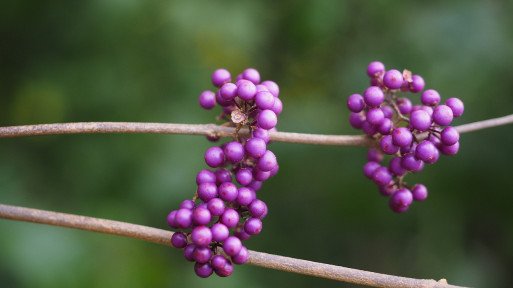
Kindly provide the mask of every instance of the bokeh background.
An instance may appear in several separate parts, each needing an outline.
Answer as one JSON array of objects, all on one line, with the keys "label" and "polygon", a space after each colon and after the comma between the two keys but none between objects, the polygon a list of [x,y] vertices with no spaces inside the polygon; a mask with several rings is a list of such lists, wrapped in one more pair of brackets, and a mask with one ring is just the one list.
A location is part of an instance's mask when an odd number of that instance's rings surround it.
[{"label": "bokeh background", "polygon": [[[368,63],[380,59],[388,68],[407,69],[423,76],[429,88],[437,89],[443,98],[460,97],[466,104],[465,114],[454,121],[455,125],[511,114],[513,110],[513,2],[507,1],[186,1],[17,1],[0,3],[0,126],[79,121],[127,121],[211,124],[220,110],[203,111],[196,102],[201,91],[212,88],[209,77],[216,68],[228,68],[234,76],[249,66],[259,69],[264,79],[272,79],[280,85],[284,109],[277,124],[280,131],[338,134],[359,134],[347,122],[346,98],[352,93],[361,93],[369,85],[365,70]],[[423,172],[406,178],[411,183],[424,183],[431,193],[424,203],[415,203],[406,214],[393,214],[373,183],[362,175],[366,149],[361,147],[335,147],[282,143],[271,144],[280,164],[280,173],[265,184],[260,194],[270,208],[262,233],[247,242],[249,249],[383,273],[420,278],[447,278],[449,283],[477,287],[513,287],[513,210],[512,167],[513,125],[463,134],[459,153],[426,167]],[[5,138],[0,141],[0,202],[10,204],[118,220],[167,229],[166,214],[194,194],[196,172],[205,168],[203,153],[211,144],[201,136],[133,135],[72,135]],[[354,287],[351,285],[247,265],[237,266],[232,277],[199,279],[179,250],[127,238],[0,219],[0,281],[2,287],[283,287],[284,282],[293,287]]]}]

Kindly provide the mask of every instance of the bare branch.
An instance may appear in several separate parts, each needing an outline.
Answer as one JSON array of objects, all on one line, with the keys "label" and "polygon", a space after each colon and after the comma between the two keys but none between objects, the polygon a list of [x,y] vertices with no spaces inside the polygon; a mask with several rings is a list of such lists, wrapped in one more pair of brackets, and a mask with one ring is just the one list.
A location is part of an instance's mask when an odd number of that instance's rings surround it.
[{"label": "bare branch", "polygon": [[[443,280],[438,281],[432,280],[416,279],[389,275],[332,265],[275,255],[250,250],[249,264],[279,270],[340,281],[376,287],[429,287],[462,288],[458,286],[449,285]],[[145,226],[97,218],[41,210],[0,204],[0,218],[44,224],[116,235],[139,239],[164,245],[172,246],[170,240],[173,232]]]},{"label": "bare branch", "polygon": [[[64,123],[0,127],[0,137],[15,137],[45,135],[101,133],[138,133],[171,134],[204,135],[222,137],[233,137],[236,128],[230,127],[220,126],[213,124],[187,124],[153,123],[113,122],[80,122],[78,123]],[[358,146],[376,146],[376,141],[369,137],[364,135],[328,135],[282,132],[271,132],[270,137],[271,141],[280,142],[325,145]],[[508,124],[513,123],[513,115],[471,123],[456,127],[460,133],[464,133]],[[248,129],[243,129],[238,133],[242,136],[248,136]]]}]

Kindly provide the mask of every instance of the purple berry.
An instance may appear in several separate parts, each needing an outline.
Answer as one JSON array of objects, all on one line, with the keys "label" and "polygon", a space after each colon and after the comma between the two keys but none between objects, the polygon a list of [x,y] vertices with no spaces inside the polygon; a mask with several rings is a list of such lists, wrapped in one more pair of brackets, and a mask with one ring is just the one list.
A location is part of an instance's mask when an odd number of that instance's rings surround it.
[{"label": "purple berry", "polygon": [[446,105],[450,107],[453,113],[454,118],[455,117],[459,117],[463,114],[464,110],[464,105],[463,103],[460,99],[456,98],[453,97],[446,100]]},{"label": "purple berry", "polygon": [[393,127],[394,126],[393,121],[385,117],[379,126],[378,131],[383,135],[387,135],[391,134]]},{"label": "purple berry", "polygon": [[378,61],[374,61],[370,63],[367,68],[367,75],[370,77],[374,77],[384,72],[385,71],[385,67],[384,64]]},{"label": "purple berry", "polygon": [[224,168],[220,168],[215,171],[216,180],[215,184],[220,185],[223,183],[232,181],[232,177],[231,173],[228,169]]},{"label": "purple berry", "polygon": [[380,167],[375,170],[373,175],[373,179],[376,184],[380,186],[388,184],[392,179],[392,176],[390,172],[387,167]]},{"label": "purple berry", "polygon": [[258,85],[256,84],[260,83],[260,74],[256,69],[252,68],[247,68],[249,69],[244,70],[242,74],[242,78],[251,81],[253,84]]},{"label": "purple berry", "polygon": [[270,109],[277,115],[279,115],[282,111],[283,107],[283,103],[282,102],[279,98],[275,98],[274,104],[272,108]]},{"label": "purple berry", "polygon": [[221,223],[215,223],[210,229],[212,233],[212,240],[218,242],[222,242],[226,240],[229,236],[229,228],[225,225]]},{"label": "purple berry", "polygon": [[401,164],[402,158],[398,156],[397,156],[390,160],[389,165],[389,169],[391,173],[395,175],[400,176],[404,175],[407,171],[403,168]]},{"label": "purple berry", "polygon": [[217,87],[221,87],[223,84],[231,81],[231,76],[228,70],[224,69],[216,69],[212,75],[212,81],[213,85]]},{"label": "purple berry", "polygon": [[233,263],[238,264],[243,264],[247,261],[249,257],[249,253],[248,249],[244,246],[243,245],[240,251],[236,256],[232,256],[231,259]]},{"label": "purple berry", "polygon": [[271,171],[277,164],[277,162],[276,157],[272,151],[268,150],[258,159],[256,167],[261,170],[264,171]]},{"label": "purple berry", "polygon": [[244,231],[249,234],[251,235],[255,235],[260,233],[262,229],[262,223],[260,219],[258,218],[251,218],[247,220],[244,225]]},{"label": "purple berry", "polygon": [[196,247],[192,253],[192,256],[197,263],[202,263],[200,264],[207,263],[212,257],[212,250],[211,252],[210,248],[204,247]]},{"label": "purple berry", "polygon": [[214,199],[210,199],[207,204],[207,209],[210,211],[211,215],[218,216],[222,215],[225,209],[225,206],[224,201],[219,198],[212,198]]},{"label": "purple berry", "polygon": [[233,83],[226,83],[221,87],[220,92],[220,94],[222,98],[228,101],[228,100],[232,100],[233,98],[237,96],[237,86]]},{"label": "purple berry", "polygon": [[196,179],[197,186],[203,183],[208,183],[206,182],[214,183],[216,182],[216,178],[215,173],[209,170],[202,170],[197,174]]},{"label": "purple berry", "polygon": [[367,113],[366,118],[369,123],[373,125],[381,125],[382,121],[385,119],[383,111],[379,108],[371,108]]},{"label": "purple berry", "polygon": [[199,103],[202,108],[209,110],[215,107],[216,101],[216,96],[214,92],[210,91],[207,90],[207,91],[202,92],[199,97]]},{"label": "purple berry", "polygon": [[431,120],[432,120],[430,116],[426,111],[420,109],[415,111],[414,110],[411,114],[410,121],[411,126],[415,129],[421,131],[427,131],[431,125]]},{"label": "purple berry", "polygon": [[178,228],[185,229],[186,229],[190,227],[192,223],[192,211],[189,209],[179,209],[175,215],[175,222],[178,227]]},{"label": "purple berry", "polygon": [[219,269],[216,269],[215,272],[218,276],[223,277],[227,277],[231,275],[233,271],[233,266],[228,260],[226,264],[223,268]]},{"label": "purple berry", "polygon": [[391,119],[394,115],[394,111],[392,107],[388,106],[385,106],[385,105],[381,107],[382,112],[383,111],[385,119],[386,118]]},{"label": "purple berry", "polygon": [[256,88],[255,84],[248,80],[243,79],[238,81],[237,80],[236,86],[237,84],[237,93],[238,97],[246,101],[250,101],[251,100],[255,97],[256,93]]},{"label": "purple berry", "polygon": [[244,169],[241,169],[237,172],[235,177],[237,182],[241,185],[245,186],[249,184],[253,180],[253,176],[251,170],[246,168],[242,168]]},{"label": "purple berry", "polygon": [[263,110],[266,109],[272,109],[275,103],[275,98],[271,93],[266,91],[261,91],[263,92],[258,92],[255,97],[255,103],[257,107]]},{"label": "purple berry", "polygon": [[399,208],[407,208],[412,203],[413,199],[412,193],[407,189],[400,189],[392,196],[391,201],[391,206]]},{"label": "purple berry", "polygon": [[365,103],[363,97],[359,94],[353,94],[349,96],[347,103],[348,109],[353,112],[357,113],[362,111],[365,106]]},{"label": "purple berry", "polygon": [[240,143],[236,141],[232,141],[232,142],[227,143],[224,149],[224,154],[227,160],[231,162],[231,163],[235,163],[239,162],[243,159],[244,155],[244,146]]},{"label": "purple berry", "polygon": [[182,232],[176,232],[172,235],[171,240],[171,242],[174,247],[179,248],[183,248],[187,246],[187,236]]},{"label": "purple berry", "polygon": [[407,98],[398,98],[396,102],[397,105],[400,113],[404,115],[411,113],[412,109],[412,105],[411,101]]},{"label": "purple berry", "polygon": [[277,118],[276,113],[271,110],[265,109],[267,110],[263,110],[258,114],[257,119],[257,125],[261,128],[267,130],[269,130],[275,127],[277,123]]},{"label": "purple berry", "polygon": [[439,152],[438,150],[433,143],[427,140],[423,140],[420,144],[419,143],[415,151],[415,156],[416,158],[425,162],[431,164],[437,161],[439,156]]},{"label": "purple berry", "polygon": [[269,171],[263,171],[257,168],[255,168],[253,169],[253,173],[252,175],[255,180],[260,181],[265,181],[271,177],[271,172]]},{"label": "purple berry", "polygon": [[420,171],[421,168],[423,164],[424,163],[420,160],[416,159],[413,153],[408,153],[402,157],[401,164],[402,167],[408,171],[412,172],[416,171]]},{"label": "purple berry", "polygon": [[218,270],[224,268],[226,264],[229,261],[222,255],[216,255],[212,257],[211,261],[211,265],[213,269]]},{"label": "purple berry", "polygon": [[431,106],[435,106],[439,104],[441,98],[439,94],[436,90],[430,89],[425,91],[424,91],[421,96],[421,101],[424,105]]},{"label": "purple berry", "polygon": [[260,219],[263,217],[261,217],[267,209],[266,203],[258,199],[256,199],[252,201],[248,208],[248,210],[253,217],[260,218]]},{"label": "purple berry", "polygon": [[444,128],[441,133],[441,142],[445,145],[449,146],[453,145],[459,141],[459,133],[456,128],[455,128],[451,126],[448,126]]},{"label": "purple berry", "polygon": [[[205,225],[209,223],[211,221],[212,217],[210,210],[208,208],[198,207],[193,212],[192,219],[194,224],[199,225]],[[210,199],[212,200],[217,199],[219,198],[213,198],[215,199]]]},{"label": "purple berry", "polygon": [[247,187],[253,189],[255,191],[259,191],[262,186],[262,182],[257,180],[253,180],[250,184],[247,185]]},{"label": "purple berry", "polygon": [[364,121],[364,122],[362,125],[362,129],[364,133],[370,136],[372,136],[378,132],[379,126],[370,124],[368,121]]},{"label": "purple berry", "polygon": [[215,146],[210,148],[206,151],[204,156],[206,164],[212,168],[216,168],[220,166],[224,163],[224,155],[223,150],[219,147]]},{"label": "purple berry", "polygon": [[365,123],[365,116],[359,113],[354,113],[354,112],[350,114],[349,121],[351,126],[356,129],[362,129],[363,123]]},{"label": "purple berry", "polygon": [[413,200],[418,201],[422,201],[426,199],[428,195],[428,192],[427,187],[421,184],[416,184],[413,188],[412,190]]},{"label": "purple berry", "polygon": [[267,87],[270,93],[271,92],[274,95],[272,96],[278,97],[279,95],[279,86],[274,82],[270,80],[266,80],[267,81],[263,81],[261,84]]},{"label": "purple berry", "polygon": [[365,103],[370,107],[377,107],[383,103],[384,99],[384,94],[382,90],[378,87],[374,86],[371,86],[365,90],[364,95],[363,95]]},{"label": "purple berry", "polygon": [[398,152],[400,147],[394,144],[393,141],[393,136],[389,135],[386,135],[381,139],[380,144],[381,149],[384,153],[388,155],[392,155]]},{"label": "purple berry", "polygon": [[404,127],[397,127],[392,133],[392,139],[394,144],[400,147],[404,147],[408,146],[412,143],[413,137],[413,136],[410,130]]},{"label": "purple berry", "polygon": [[203,183],[198,186],[197,193],[198,197],[204,202],[208,202],[211,199],[217,197],[218,193],[218,189],[216,184],[212,183]]},{"label": "purple berry", "polygon": [[444,144],[440,145],[440,152],[443,154],[448,156],[456,154],[459,150],[459,142],[457,142],[454,144],[449,146],[445,145]]},{"label": "purple berry", "polygon": [[230,209],[226,209],[224,213],[222,214],[220,218],[220,222],[225,225],[229,228],[232,228],[236,226],[239,220],[239,214],[234,209],[228,208]]},{"label": "purple berry", "polygon": [[193,244],[189,244],[185,247],[184,252],[184,256],[186,259],[187,260],[192,262],[195,261],[194,258],[193,254],[196,247],[197,246]]},{"label": "purple berry", "polygon": [[433,116],[433,121],[437,124],[441,126],[445,126],[448,125],[452,122],[453,118],[453,114],[452,110],[449,106],[445,105],[439,105],[434,109]]},{"label": "purple berry", "polygon": [[187,209],[191,210],[195,208],[196,206],[194,201],[190,200],[185,200],[181,203],[180,208],[183,209]]},{"label": "purple berry", "polygon": [[255,198],[254,190],[253,192],[250,188],[244,187],[240,187],[238,190],[237,203],[241,205],[246,206],[250,204]]},{"label": "purple berry", "polygon": [[269,131],[261,128],[256,128],[258,129],[253,130],[252,135],[254,138],[258,138],[263,139],[266,144],[269,142]]},{"label": "purple berry", "polygon": [[212,234],[211,229],[205,226],[198,226],[194,228],[193,228],[191,232],[191,241],[198,247],[205,247],[209,245],[211,243],[212,239]]},{"label": "purple berry", "polygon": [[378,149],[372,148],[371,147],[368,151],[367,156],[367,160],[369,161],[373,161],[378,163],[382,161],[383,160],[383,156]]},{"label": "purple berry", "polygon": [[373,175],[376,169],[380,167],[380,164],[376,162],[370,161],[365,164],[363,169],[364,173],[364,174],[367,178],[372,179],[373,177]]},{"label": "purple berry", "polygon": [[263,139],[259,138],[252,138],[246,142],[245,149],[246,151],[251,157],[258,158],[262,157],[266,151],[266,143]]},{"label": "purple berry", "polygon": [[176,229],[178,228],[178,225],[176,223],[175,218],[177,211],[178,210],[174,210],[170,212],[167,217],[167,222],[168,224],[171,228]]},{"label": "purple berry", "polygon": [[410,84],[410,91],[413,93],[417,93],[423,90],[425,86],[425,82],[424,80],[421,76],[417,75],[413,75],[412,77],[412,81]]},{"label": "purple berry", "polygon": [[403,84],[404,80],[403,75],[400,71],[393,69],[391,69],[386,72],[383,77],[383,82],[388,88],[393,89],[399,89]]},{"label": "purple berry", "polygon": [[242,244],[240,239],[234,236],[230,236],[224,241],[223,246],[223,250],[226,254],[230,256],[234,256],[238,255],[242,248]]},{"label": "purple berry", "polygon": [[221,184],[218,189],[219,193],[219,197],[223,200],[227,202],[229,202],[233,201],[237,198],[238,192],[236,185],[231,182],[226,182],[222,184]]}]

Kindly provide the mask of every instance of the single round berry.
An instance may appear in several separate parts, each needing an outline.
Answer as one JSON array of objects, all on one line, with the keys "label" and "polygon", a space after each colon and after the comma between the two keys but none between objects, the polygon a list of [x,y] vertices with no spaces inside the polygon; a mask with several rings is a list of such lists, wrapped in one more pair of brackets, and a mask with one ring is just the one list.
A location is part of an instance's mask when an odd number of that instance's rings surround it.
[{"label": "single round berry", "polygon": [[357,113],[361,111],[362,111],[365,106],[365,103],[363,97],[359,94],[353,94],[349,96],[347,103],[348,109],[353,112]]},{"label": "single round berry", "polygon": [[430,116],[426,111],[419,109],[420,110],[413,111],[411,114],[410,119],[410,123],[413,128],[420,131],[427,131],[431,125],[432,120]]},{"label": "single round berry", "polygon": [[191,230],[191,241],[198,247],[205,247],[209,245],[212,240],[212,234],[211,229],[205,226],[197,226]]},{"label": "single round berry", "polygon": [[392,179],[392,176],[390,172],[387,167],[380,167],[376,169],[373,175],[373,179],[376,184],[382,186],[380,185],[385,185],[389,183]]},{"label": "single round berry", "polygon": [[385,71],[385,67],[384,64],[378,61],[374,61],[370,63],[367,68],[367,75],[370,77],[374,77],[378,74],[380,74],[384,72]]},{"label": "single round berry", "polygon": [[261,91],[263,92],[258,92],[255,96],[255,103],[259,109],[272,109],[275,103],[275,98],[270,92],[266,91]]},{"label": "single round berry", "polygon": [[400,147],[404,147],[408,146],[412,143],[413,137],[413,135],[410,130],[404,127],[398,127],[392,132],[392,136],[393,142],[396,145]]},{"label": "single round berry", "polygon": [[267,209],[266,203],[261,200],[257,199],[256,199],[251,202],[252,203],[248,206],[248,210],[253,217],[260,218],[260,219],[263,217],[261,217]]},{"label": "single round berry", "polygon": [[213,241],[222,242],[226,240],[229,236],[229,228],[225,225],[221,223],[215,223],[210,229],[212,233],[212,239]]},{"label": "single round berry", "polygon": [[224,168],[220,168],[215,171],[216,180],[215,184],[220,185],[223,183],[232,181],[232,177],[231,173],[228,169]]},{"label": "single round berry", "polygon": [[272,96],[278,97],[279,95],[279,86],[274,82],[270,80],[266,80],[267,81],[263,81],[261,84],[267,87],[270,93],[271,92],[274,95]]},{"label": "single round berry", "polygon": [[244,70],[242,74],[242,78],[250,81],[254,84],[257,85],[260,81],[260,74],[256,69],[252,68],[247,68],[249,69]]},{"label": "single round berry", "polygon": [[459,133],[456,128],[455,128],[451,126],[447,126],[442,130],[440,139],[443,144],[449,146],[453,145],[459,141]]},{"label": "single round berry", "polygon": [[219,191],[219,197],[223,200],[227,202],[229,202],[233,201],[237,198],[238,192],[236,185],[231,182],[225,182],[219,186],[218,193]]},{"label": "single round berry", "polygon": [[187,260],[192,262],[195,261],[194,258],[193,254],[196,247],[197,246],[193,244],[189,244],[185,247],[184,252],[184,256],[186,259]]},{"label": "single round berry", "polygon": [[233,266],[228,260],[226,264],[223,268],[219,269],[216,269],[215,272],[218,276],[223,277],[227,277],[231,275],[233,271]]},{"label": "single round berry", "polygon": [[244,187],[240,187],[238,190],[237,203],[240,205],[246,206],[250,204],[255,198],[254,190],[253,192],[250,188]]},{"label": "single round berry", "polygon": [[367,178],[372,179],[373,177],[373,175],[376,169],[380,167],[380,164],[376,162],[372,161],[370,161],[365,164],[363,169],[364,173],[364,174]]},{"label": "single round berry", "polygon": [[227,143],[224,149],[224,154],[227,160],[231,162],[231,163],[235,163],[239,162],[243,159],[244,155],[244,146],[240,143],[236,141],[232,141],[232,142]]},{"label": "single round berry", "polygon": [[175,222],[177,227],[178,225],[178,228],[185,229],[189,228],[192,224],[192,211],[189,209],[179,209],[175,215]]},{"label": "single round berry", "polygon": [[215,95],[215,99],[218,105],[219,104],[222,108],[223,106],[223,111],[226,113],[231,113],[231,111],[229,111],[234,109],[234,102],[230,100],[227,100],[221,96],[221,90],[218,90]]},{"label": "single round berry", "polygon": [[[194,224],[199,225],[205,225],[209,223],[212,218],[212,216],[210,211],[208,208],[198,207],[193,212],[193,214],[192,219]],[[215,198],[213,199],[217,199],[219,198]]]},{"label": "single round berry", "polygon": [[190,200],[185,200],[181,203],[180,208],[186,209],[190,209],[191,210],[195,208],[196,206],[194,201]]},{"label": "single round berry", "polygon": [[446,105],[450,107],[453,113],[454,118],[455,117],[459,117],[463,114],[464,110],[464,105],[462,101],[459,99],[454,97],[446,100]]},{"label": "single round berry", "polygon": [[216,181],[216,177],[214,173],[214,172],[204,169],[206,170],[202,170],[199,172],[198,173],[196,177],[196,181],[197,185],[199,185],[203,183],[208,183],[206,182],[215,183]]},{"label": "single round berry", "polygon": [[405,207],[409,206],[412,202],[413,200],[413,196],[411,192],[407,189],[399,189],[392,197],[392,201],[394,206]]},{"label": "single round berry", "polygon": [[176,223],[175,218],[177,211],[178,210],[174,210],[170,212],[167,217],[167,222],[170,227],[174,229],[177,229],[178,227]]},{"label": "single round berry", "polygon": [[224,268],[225,266],[228,261],[223,255],[214,255],[211,260],[211,264],[212,268],[216,270]]},{"label": "single round berry", "polygon": [[207,202],[211,199],[217,197],[218,193],[218,189],[216,184],[214,183],[203,183],[198,186],[197,193],[198,196],[202,201]]},{"label": "single round berry", "polygon": [[380,144],[381,149],[384,153],[388,155],[392,155],[398,152],[400,147],[394,144],[393,141],[393,136],[389,135],[386,135],[381,139]]},{"label": "single round berry", "polygon": [[242,244],[240,239],[234,236],[230,236],[224,241],[223,246],[223,250],[226,254],[230,256],[234,256],[238,255],[242,248]]},{"label": "single round berry", "polygon": [[365,121],[365,116],[359,113],[354,113],[354,112],[350,114],[349,121],[351,126],[356,129],[362,129],[363,123],[367,121]]},{"label": "single round berry", "polygon": [[399,89],[403,84],[404,80],[403,75],[400,71],[393,69],[391,69],[386,72],[383,77],[383,81],[385,85],[386,86],[391,89]]},{"label": "single round berry", "polygon": [[224,213],[222,214],[220,218],[220,222],[225,225],[229,228],[232,228],[236,226],[239,220],[239,215],[235,209],[229,208],[230,209],[226,209]]},{"label": "single round berry", "polygon": [[262,186],[262,182],[257,180],[253,180],[250,184],[247,185],[247,187],[253,189],[255,191],[259,191]]},{"label": "single round berry", "polygon": [[276,157],[272,151],[268,150],[258,159],[256,167],[261,170],[264,171],[271,171],[277,164],[277,162]]},{"label": "single round berry", "polygon": [[210,248],[204,247],[196,247],[192,253],[192,256],[197,263],[202,263],[200,264],[207,263],[212,257],[212,250],[211,252]]},{"label": "single round berry", "polygon": [[421,96],[421,102],[425,105],[431,106],[435,106],[439,104],[441,98],[439,94],[436,90],[430,89],[425,91],[424,91]]},{"label": "single round berry", "polygon": [[398,98],[396,101],[396,103],[398,107],[400,113],[404,115],[411,113],[412,109],[412,105],[411,101],[407,98]]},{"label": "single round berry", "polygon": [[393,125],[394,127],[393,121],[388,118],[385,118],[381,123],[379,126],[378,131],[383,135],[388,135],[392,133]]},{"label": "single round berry", "polygon": [[272,108],[270,109],[277,115],[278,115],[282,112],[283,106],[282,102],[279,98],[275,98],[274,104]]},{"label": "single round berry", "polygon": [[372,148],[371,147],[368,151],[367,156],[367,160],[370,161],[378,162],[378,163],[382,161],[383,160],[383,156],[378,149]]},{"label": "single round berry", "polygon": [[370,107],[377,107],[383,103],[384,99],[384,94],[382,90],[378,87],[374,86],[371,86],[365,90],[364,95],[363,95],[365,103]]},{"label": "single round berry", "polygon": [[224,84],[231,81],[231,76],[228,70],[224,69],[218,69],[214,71],[212,75],[212,81],[213,85],[217,87],[221,87]]},{"label": "single round berry", "polygon": [[216,96],[214,92],[210,91],[205,91],[201,93],[199,97],[199,103],[202,108],[209,110],[215,107],[216,101]]},{"label": "single round berry", "polygon": [[248,101],[253,100],[256,94],[256,86],[252,82],[248,80],[243,79],[238,81],[237,80],[236,86],[237,84],[237,93],[238,97],[246,101]]},{"label": "single round berry", "polygon": [[371,108],[367,113],[366,118],[369,123],[373,125],[381,125],[382,121],[385,119],[383,111],[379,108]]},{"label": "single round berry", "polygon": [[422,201],[426,199],[428,195],[428,192],[427,187],[421,184],[417,184],[413,187],[412,192],[413,200],[420,201]]},{"label": "single round berry", "polygon": [[253,130],[252,134],[253,138],[259,138],[263,140],[267,144],[269,141],[269,131],[261,128],[256,128],[258,129]]},{"label": "single round berry", "polygon": [[225,83],[220,89],[220,94],[222,98],[226,100],[230,100],[237,96],[237,86],[233,83]]},{"label": "single round berry", "polygon": [[453,114],[452,110],[449,106],[445,105],[439,105],[434,109],[433,116],[433,121],[437,124],[441,126],[445,126],[448,125],[452,122],[453,118]]},{"label": "single round berry", "polygon": [[392,107],[388,106],[382,106],[381,109],[383,111],[384,115],[384,117],[389,119],[393,118],[394,114],[394,111]]},{"label": "single round berry", "polygon": [[415,156],[416,158],[425,162],[431,164],[437,161],[439,156],[439,152],[438,150],[433,143],[427,140],[423,140],[420,144],[419,143],[415,151]]},{"label": "single round berry", "polygon": [[266,143],[263,139],[259,138],[252,138],[246,142],[245,149],[245,150],[251,157],[258,158],[262,157],[267,150],[266,147]]},{"label": "single round berry", "polygon": [[224,162],[224,155],[223,150],[219,147],[215,146],[210,148],[206,151],[204,156],[206,164],[211,167],[214,168],[220,167]]},{"label": "single round berry", "polygon": [[379,190],[380,194],[387,197],[392,195],[396,192],[397,188],[397,187],[392,180],[389,184],[381,186],[379,186]]},{"label": "single round berry", "polygon": [[362,129],[364,133],[370,136],[372,136],[378,132],[379,126],[377,125],[373,125],[367,121],[363,121],[365,122],[362,125]]},{"label": "single round berry", "polygon": [[389,165],[389,171],[393,174],[399,176],[405,175],[404,174],[408,171],[402,167],[401,162],[402,158],[398,156],[397,156],[390,160]]},{"label": "single round berry", "polygon": [[207,209],[210,211],[211,215],[218,216],[222,215],[225,209],[225,206],[224,201],[219,198],[212,198],[214,199],[210,199],[207,204]]},{"label": "single round berry", "polygon": [[412,81],[410,84],[410,91],[413,93],[417,93],[423,90],[425,86],[425,82],[424,80],[421,76],[417,75],[413,75],[412,77]]},{"label": "single round berry", "polygon": [[253,170],[253,174],[252,174],[254,179],[258,181],[265,181],[271,177],[271,172],[269,171],[263,171],[257,168],[254,168]]},{"label": "single round berry", "polygon": [[241,185],[245,186],[249,184],[253,180],[253,176],[251,170],[247,168],[242,168],[237,172],[235,177],[237,182]]},{"label": "single round berry", "polygon": [[187,236],[182,232],[176,232],[172,235],[171,240],[171,242],[174,247],[179,248],[183,248],[187,246]]},{"label": "single round berry", "polygon": [[244,225],[244,231],[249,234],[251,235],[255,235],[260,233],[262,229],[262,223],[260,219],[258,218],[251,218],[247,220],[246,221]]},{"label": "single round berry", "polygon": [[277,123],[277,118],[276,113],[271,110],[266,109],[261,111],[260,112],[257,117],[257,126],[263,129],[268,130],[269,130],[275,127]]},{"label": "single round berry", "polygon": [[422,168],[423,163],[422,160],[420,160],[416,159],[413,153],[408,153],[402,157],[401,164],[402,167],[408,171],[413,172],[420,171]]}]

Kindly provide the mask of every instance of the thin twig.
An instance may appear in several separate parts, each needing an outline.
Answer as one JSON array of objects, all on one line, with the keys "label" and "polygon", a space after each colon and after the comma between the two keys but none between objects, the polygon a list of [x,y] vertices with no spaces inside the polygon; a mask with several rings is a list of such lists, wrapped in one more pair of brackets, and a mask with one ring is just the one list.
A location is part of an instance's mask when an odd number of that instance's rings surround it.
[{"label": "thin twig", "polygon": [[[214,124],[187,124],[153,123],[113,122],[80,122],[78,123],[64,123],[0,127],[0,137],[15,137],[45,135],[74,134],[109,133],[138,133],[171,134],[204,135],[214,137],[232,137],[236,129],[232,127],[219,126]],[[331,135],[279,132],[270,132],[270,140],[277,142],[281,142],[323,145],[360,146],[376,146],[375,140],[370,137],[363,135]],[[513,115],[508,115],[503,117],[470,123],[456,127],[460,133],[464,133],[513,123]],[[246,129],[241,129],[239,136],[248,136],[249,131]]]},{"label": "thin twig", "polygon": [[[382,274],[355,269],[309,261],[254,251],[250,251],[249,264],[279,270],[329,279],[375,287],[430,287],[461,288],[461,287],[446,284],[444,280],[437,281],[433,280],[417,279]],[[164,245],[172,246],[170,239],[174,232],[145,226],[110,220],[48,211],[22,207],[0,204],[0,218],[44,224],[116,235],[139,239]]]}]

